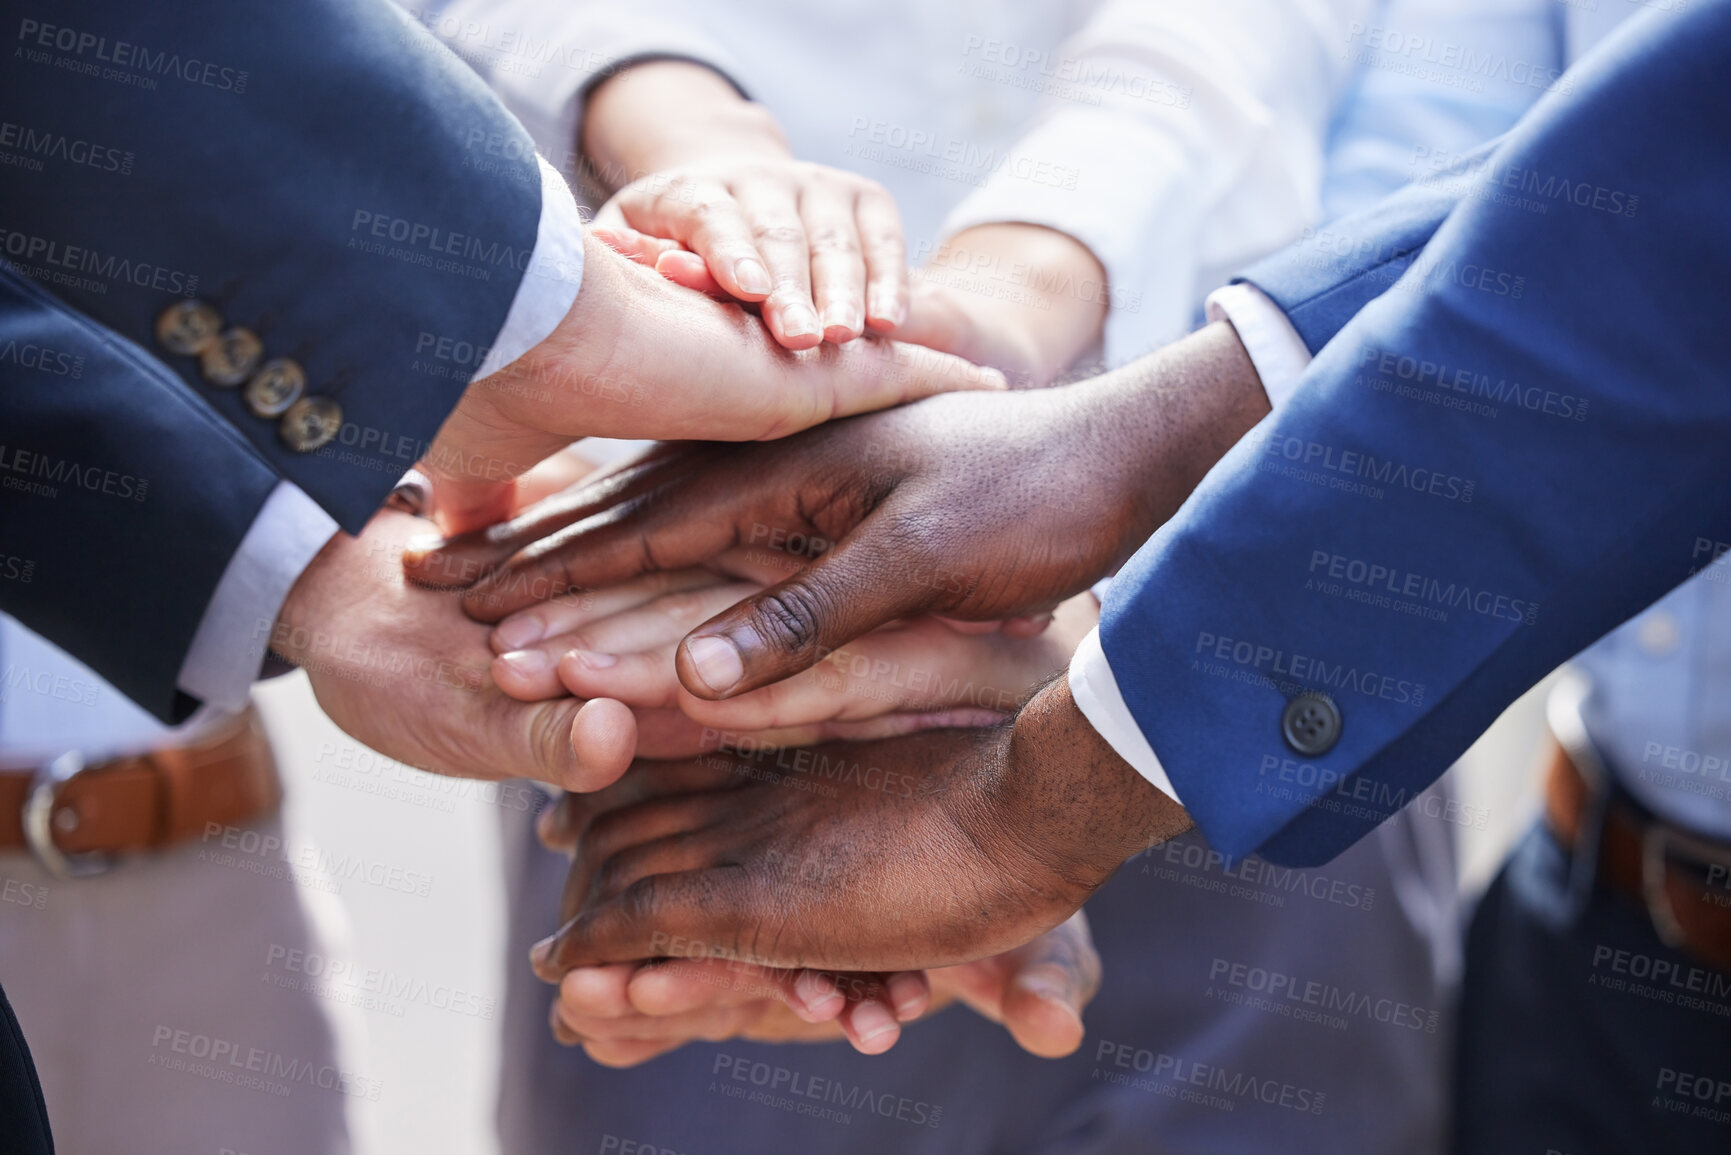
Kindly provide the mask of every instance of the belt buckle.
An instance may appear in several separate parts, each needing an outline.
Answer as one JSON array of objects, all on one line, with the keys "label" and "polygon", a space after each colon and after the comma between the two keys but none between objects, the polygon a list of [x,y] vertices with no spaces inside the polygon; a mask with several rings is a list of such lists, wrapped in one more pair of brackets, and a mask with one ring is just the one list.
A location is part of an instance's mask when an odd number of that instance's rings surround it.
[{"label": "belt buckle", "polygon": [[1667,844],[1673,845],[1698,864],[1724,866],[1731,871],[1731,851],[1720,845],[1671,827],[1659,820],[1648,823],[1642,839],[1642,892],[1650,918],[1661,939],[1673,949],[1683,949],[1687,944],[1687,932],[1676,916],[1666,885],[1668,870]]},{"label": "belt buckle", "polygon": [[36,859],[50,874],[61,879],[87,878],[105,873],[113,868],[114,856],[100,852],[70,853],[61,850],[54,841],[52,823],[54,806],[60,789],[69,780],[84,769],[83,756],[73,749],[36,770],[22,810],[22,825],[27,845]]}]

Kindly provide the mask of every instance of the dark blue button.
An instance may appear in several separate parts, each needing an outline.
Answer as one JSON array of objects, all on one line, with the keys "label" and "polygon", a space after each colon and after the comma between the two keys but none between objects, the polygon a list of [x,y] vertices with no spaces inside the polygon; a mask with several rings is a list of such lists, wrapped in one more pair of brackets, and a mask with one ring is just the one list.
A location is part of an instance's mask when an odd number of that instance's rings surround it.
[{"label": "dark blue button", "polygon": [[1281,721],[1283,736],[1290,747],[1301,755],[1316,756],[1327,753],[1339,742],[1343,723],[1339,709],[1328,695],[1316,692],[1306,692],[1290,700],[1284,709]]}]

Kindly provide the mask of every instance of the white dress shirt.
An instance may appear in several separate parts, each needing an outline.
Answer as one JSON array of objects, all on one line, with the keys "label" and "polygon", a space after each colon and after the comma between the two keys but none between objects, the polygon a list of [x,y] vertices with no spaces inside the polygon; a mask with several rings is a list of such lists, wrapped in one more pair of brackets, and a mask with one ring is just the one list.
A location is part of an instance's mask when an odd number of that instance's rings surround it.
[{"label": "white dress shirt", "polygon": [[1084,79],[1047,97],[1013,149],[1076,177],[1072,184],[1028,180],[1014,165],[1000,168],[948,216],[946,233],[990,222],[1017,221],[1044,225],[1082,240],[1102,263],[1112,290],[1102,349],[1106,364],[1116,366],[1179,338],[1194,326],[1199,298],[1239,268],[1289,243],[1317,220],[1326,128],[1351,71],[1347,50],[1355,31],[1376,6],[1373,0],[1211,0],[1201,5],[1112,0],[1061,46],[1050,72]]}]

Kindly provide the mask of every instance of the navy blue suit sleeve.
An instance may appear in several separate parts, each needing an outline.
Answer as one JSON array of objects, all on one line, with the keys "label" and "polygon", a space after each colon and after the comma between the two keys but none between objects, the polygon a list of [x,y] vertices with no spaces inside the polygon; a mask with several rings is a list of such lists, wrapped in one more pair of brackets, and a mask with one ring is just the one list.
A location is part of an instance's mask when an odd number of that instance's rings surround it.
[{"label": "navy blue suit sleeve", "polygon": [[1411,185],[1371,208],[1308,231],[1300,241],[1254,265],[1234,281],[1252,283],[1279,306],[1314,355],[1373,299],[1390,289],[1418,257],[1460,198],[1454,186],[1442,180]]},{"label": "navy blue suit sleeve", "polygon": [[[531,259],[540,215],[540,180],[531,141],[471,70],[418,25],[385,0],[195,0],[142,4],[127,0],[74,0],[30,9],[8,4],[10,42],[0,92],[11,163],[0,169],[0,253],[24,274],[84,314],[155,353],[248,439],[275,472],[297,483],[351,532],[357,531],[426,448],[500,329]],[[275,421],[253,416],[236,390],[206,385],[195,359],[169,356],[157,346],[153,325],[165,306],[197,296],[261,337],[266,357],[295,358],[307,371],[307,393],[336,399],[345,415],[338,441],[307,455],[282,443]]]},{"label": "navy blue suit sleeve", "polygon": [[[1102,615],[1102,642],[1127,702],[1204,835],[1221,851],[1307,865],[1335,856],[1439,775],[1512,700],[1569,657],[1661,596],[1689,575],[1699,539],[1731,535],[1731,324],[1731,240],[1724,189],[1731,187],[1731,101],[1722,79],[1731,62],[1731,0],[1707,0],[1687,12],[1638,15],[1578,67],[1575,94],[1543,101],[1500,145],[1480,189],[1521,189],[1523,194],[1464,197],[1409,269],[1321,349],[1291,403],[1235,447],[1111,586]],[[1305,690],[1330,694],[1344,718],[1337,745],[1318,757],[1302,757],[1283,741],[1280,719],[1287,700]]]},{"label": "navy blue suit sleeve", "polygon": [[178,673],[213,588],[278,478],[239,433],[152,356],[0,266],[0,524],[5,527],[0,607],[91,666],[164,722],[183,721],[197,703],[175,689]]}]

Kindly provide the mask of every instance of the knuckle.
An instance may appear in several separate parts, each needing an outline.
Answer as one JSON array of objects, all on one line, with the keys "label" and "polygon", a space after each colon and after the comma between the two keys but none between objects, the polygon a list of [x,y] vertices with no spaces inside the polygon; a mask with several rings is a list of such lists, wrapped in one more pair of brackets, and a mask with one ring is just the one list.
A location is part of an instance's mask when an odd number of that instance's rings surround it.
[{"label": "knuckle", "polygon": [[751,231],[754,239],[761,243],[776,245],[797,245],[805,243],[804,230],[796,224],[786,223],[757,222],[753,224]]},{"label": "knuckle", "polygon": [[845,256],[857,256],[860,252],[860,245],[856,234],[851,230],[829,225],[810,234],[809,247],[814,254]]},{"label": "knuckle", "polygon": [[815,649],[823,623],[829,615],[827,599],[815,589],[804,585],[793,585],[766,595],[758,604],[756,616],[759,629],[774,647],[803,655]]},{"label": "knuckle", "polygon": [[904,247],[903,235],[898,231],[881,227],[868,227],[864,232],[864,242],[870,249],[900,254]]},{"label": "knuckle", "polygon": [[621,895],[621,909],[631,919],[639,923],[645,922],[653,918],[661,911],[661,889],[655,876],[649,875],[638,879],[626,886]]},{"label": "knuckle", "polygon": [[705,194],[692,191],[677,193],[670,190],[669,198],[689,204],[689,215],[698,223],[707,226],[712,226],[718,221],[731,215],[735,207],[733,199],[726,195]]},{"label": "knuckle", "polygon": [[615,893],[627,886],[632,870],[630,862],[624,857],[608,857],[595,868],[593,889],[602,895]]}]

